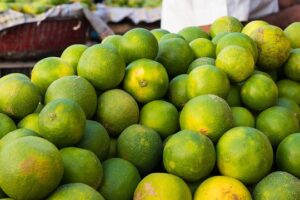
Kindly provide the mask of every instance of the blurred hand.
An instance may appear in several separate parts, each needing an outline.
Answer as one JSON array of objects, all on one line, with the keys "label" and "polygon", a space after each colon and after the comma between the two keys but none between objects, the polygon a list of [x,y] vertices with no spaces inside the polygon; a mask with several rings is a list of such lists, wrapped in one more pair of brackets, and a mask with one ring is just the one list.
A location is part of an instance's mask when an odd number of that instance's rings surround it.
[{"label": "blurred hand", "polygon": [[205,26],[200,26],[201,29],[208,33],[209,33],[210,27],[210,25],[203,25]]},{"label": "blurred hand", "polygon": [[278,26],[284,29],[286,27],[292,23],[295,22],[300,21],[300,4],[295,5],[291,6],[279,11],[278,13],[275,13],[271,15],[263,17],[261,19],[266,21],[271,24]]},{"label": "blurred hand", "polygon": [[280,9],[284,9],[292,6],[296,4],[297,4],[298,1],[296,0],[278,0]]}]

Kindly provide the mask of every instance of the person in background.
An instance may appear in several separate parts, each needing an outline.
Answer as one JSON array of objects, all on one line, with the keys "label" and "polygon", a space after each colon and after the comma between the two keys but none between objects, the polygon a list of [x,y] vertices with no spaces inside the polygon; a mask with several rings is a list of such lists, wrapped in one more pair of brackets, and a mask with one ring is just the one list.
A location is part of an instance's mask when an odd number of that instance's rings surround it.
[{"label": "person in background", "polygon": [[189,26],[199,26],[208,31],[211,23],[219,17],[229,15],[235,17],[243,22],[260,19],[277,26],[284,28],[293,22],[300,21],[300,7],[299,0],[209,0],[211,1],[203,0],[163,0],[162,6],[161,27],[172,32],[177,32],[183,28]]}]

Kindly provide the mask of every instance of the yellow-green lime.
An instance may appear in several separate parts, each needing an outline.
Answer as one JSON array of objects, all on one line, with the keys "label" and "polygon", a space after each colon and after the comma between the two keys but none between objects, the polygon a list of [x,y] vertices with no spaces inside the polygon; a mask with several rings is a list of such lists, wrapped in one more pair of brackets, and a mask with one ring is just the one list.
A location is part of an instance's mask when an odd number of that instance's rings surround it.
[{"label": "yellow-green lime", "polygon": [[300,119],[300,108],[297,103],[293,100],[285,97],[282,97],[278,98],[276,106],[281,106],[287,108],[294,113],[294,114],[298,119],[299,121]]},{"label": "yellow-green lime", "polygon": [[253,198],[256,200],[272,200],[276,199],[280,200],[291,199],[299,199],[300,195],[300,182],[298,178],[294,176],[289,173],[282,171],[276,171],[271,173],[260,181],[255,187],[253,191]]},{"label": "yellow-green lime", "polygon": [[41,132],[39,130],[39,114],[37,113],[33,113],[31,114],[30,114],[25,117],[21,120],[19,122],[17,125],[18,128],[24,128],[29,129],[37,133]]},{"label": "yellow-green lime", "polygon": [[244,184],[238,180],[228,176],[214,176],[207,179],[203,182],[200,185],[197,189],[194,196],[194,200],[200,200],[204,199],[211,200],[217,199],[228,200],[238,199],[236,200],[252,200],[250,192],[248,190]]},{"label": "yellow-green lime", "polygon": [[90,120],[87,120],[86,123],[84,134],[80,141],[77,144],[78,147],[89,150],[96,154],[100,161],[102,161],[106,159],[108,155],[110,146],[110,140],[109,135],[106,129],[98,122]]},{"label": "yellow-green lime", "polygon": [[86,123],[86,119],[85,114],[80,105],[70,99],[66,99],[62,98],[63,99],[57,99],[51,102],[45,106],[39,115],[39,125],[40,135],[53,143],[59,147],[71,146],[77,144],[83,136]]},{"label": "yellow-green lime", "polygon": [[82,54],[88,47],[86,45],[80,44],[75,44],[66,48],[63,52],[61,56],[62,60],[63,60],[69,63],[73,68],[75,73],[77,72],[77,66],[80,58]]},{"label": "yellow-green lime", "polygon": [[242,102],[240,94],[240,86],[236,84],[231,84],[228,94],[226,98],[226,102],[227,102],[229,106],[233,107],[234,106],[242,106]]},{"label": "yellow-green lime", "polygon": [[129,161],[135,165],[141,174],[146,174],[152,171],[161,159],[162,151],[162,142],[160,136],[157,132],[152,129],[145,126],[139,124],[135,124],[130,126],[124,130],[121,134],[118,139],[117,144],[118,157],[122,158]]},{"label": "yellow-green lime", "polygon": [[189,44],[194,54],[194,57],[197,58],[206,57],[215,58],[216,54],[216,47],[209,39],[203,38],[198,38],[196,39],[191,41]]},{"label": "yellow-green lime", "polygon": [[[140,182],[135,190],[133,200],[160,200],[164,199],[169,200],[192,200],[192,196],[188,186],[187,185],[182,179],[174,175],[166,173],[151,173],[142,179],[142,181]],[[148,189],[151,188],[150,190]]]},{"label": "yellow-green lime", "polygon": [[261,74],[266,76],[270,78],[272,78],[270,74],[269,75],[266,71],[256,70],[258,69],[254,70],[253,75],[256,74]]},{"label": "yellow-green lime", "polygon": [[24,128],[20,128],[18,129],[17,129],[8,133],[3,137],[2,137],[0,141],[2,146],[3,145],[4,145],[14,141],[18,139],[19,138],[29,136],[40,136],[37,133],[29,129]]},{"label": "yellow-green lime", "polygon": [[156,100],[148,103],[143,106],[140,112],[139,124],[141,124],[148,127],[153,129],[159,133],[162,138],[165,138],[175,133],[179,128],[179,115],[177,110],[175,106],[172,104],[166,101],[160,100]]},{"label": "yellow-green lime", "polygon": [[279,169],[290,173],[299,178],[300,176],[300,163],[299,159],[297,159],[300,155],[300,148],[299,144],[300,140],[300,133],[298,132],[299,133],[294,133],[290,135],[283,139],[279,145],[278,145],[276,153],[276,163]]},{"label": "yellow-green lime", "polygon": [[228,46],[233,45],[235,45],[243,47],[246,49],[248,49],[251,53],[253,57],[255,62],[257,61],[258,57],[258,50],[256,44],[248,35],[241,33],[228,33],[228,34],[221,38],[218,43],[216,47],[216,55],[218,55],[222,50]]},{"label": "yellow-green lime", "polygon": [[236,18],[231,16],[224,16],[216,19],[212,24],[210,28],[210,36],[213,38],[220,33],[225,32],[241,32],[241,31],[243,27],[242,23]]},{"label": "yellow-green lime", "polygon": [[85,50],[80,58],[77,69],[78,75],[88,80],[96,89],[101,90],[106,90],[114,88],[118,86],[121,82],[124,76],[125,72],[125,64],[124,60],[120,54],[115,50],[110,48],[103,45],[98,44],[91,47]]},{"label": "yellow-green lime", "polygon": [[0,133],[0,138],[1,138],[7,134],[8,133],[16,129],[16,126],[14,121],[8,116],[2,113],[0,113],[0,128],[1,126]]},{"label": "yellow-green lime", "polygon": [[65,98],[70,99],[74,101],[79,104],[84,111],[87,119],[88,119],[92,118],[96,110],[97,104],[97,95],[95,90],[92,84],[84,78],[79,76],[67,76],[60,78],[52,83],[48,88],[45,95],[45,104],[47,104],[54,100],[62,98]]},{"label": "yellow-green lime", "polygon": [[96,114],[97,119],[107,130],[110,135],[114,136],[118,136],[124,129],[133,124],[138,123],[139,117],[139,108],[137,103],[131,95],[124,91],[120,89],[113,89],[105,92],[100,95],[98,99],[98,106]]},{"label": "yellow-green lime", "polygon": [[220,69],[224,71],[232,82],[240,82],[245,80],[253,73],[255,65],[255,62],[253,57],[250,51],[240,46],[234,45],[230,45],[226,47],[218,54],[218,55],[216,59],[216,66]]},{"label": "yellow-green lime", "polygon": [[48,200],[64,200],[68,199],[77,200],[105,200],[103,196],[93,188],[85,184],[81,183],[68,183],[70,184],[66,184],[62,185],[55,190],[47,199]]},{"label": "yellow-green lime", "polygon": [[144,58],[151,59],[155,59],[156,56],[158,51],[158,43],[156,39],[152,33],[148,30],[143,28],[135,28],[128,31],[122,36],[120,49],[121,54],[123,57],[126,63],[130,63],[136,60]]},{"label": "yellow-green lime", "polygon": [[178,33],[180,35],[189,43],[194,40],[198,38],[203,38],[210,39],[209,35],[199,27],[197,26],[188,26],[190,27],[186,27],[180,30]]},{"label": "yellow-green lime", "polygon": [[198,58],[193,61],[189,66],[187,72],[188,74],[195,68],[199,66],[206,65],[214,65],[215,67],[215,60],[214,58],[206,57],[200,57],[202,58]]},{"label": "yellow-green lime", "polygon": [[178,109],[182,109],[185,104],[189,99],[187,96],[186,89],[187,88],[186,86],[188,75],[186,74],[182,74],[175,77],[170,81],[168,91],[168,101],[175,105]]},{"label": "yellow-green lime", "polygon": [[44,199],[58,186],[63,175],[63,164],[58,149],[50,142],[42,138],[31,136],[19,138],[3,146],[2,147],[0,153],[0,160],[1,164],[0,169],[0,183],[3,190],[7,195],[14,199],[22,199],[26,200],[37,199]]},{"label": "yellow-green lime", "polygon": [[75,71],[71,64],[61,58],[57,57],[47,57],[37,62],[34,66],[31,73],[31,79],[34,84],[39,88],[42,94],[46,94],[45,93],[50,84],[54,81],[64,76],[74,75]]},{"label": "yellow-green lime", "polygon": [[259,52],[259,56],[257,64],[260,67],[265,70],[271,70],[278,69],[278,68],[285,63],[289,56],[291,48],[291,46],[290,42],[286,36],[285,36],[283,31],[278,27],[271,25],[266,25],[260,27],[251,33],[250,37],[256,42]]},{"label": "yellow-green lime", "polygon": [[191,62],[193,61],[194,57],[192,50],[186,41],[182,39],[178,38],[174,38],[170,39],[164,40],[159,43],[159,50],[157,55],[156,60],[157,61],[163,65],[166,69],[170,78],[175,76],[186,72]]},{"label": "yellow-green lime", "polygon": [[62,183],[83,183],[88,185],[96,189],[98,188],[102,180],[103,176],[103,171],[102,166],[99,160],[95,154],[91,151],[75,147],[65,147],[60,150],[60,155],[62,158],[64,168],[64,172],[62,180]]},{"label": "yellow-green lime", "polygon": [[226,101],[219,97],[215,95],[201,95],[190,100],[186,103],[182,110],[180,114],[180,124],[181,130],[187,129],[188,130],[192,130],[198,132],[199,134],[203,134],[209,137],[213,142],[217,142],[219,138],[223,135],[223,133],[232,128],[233,124],[233,118],[231,110],[229,106]]},{"label": "yellow-green lime", "polygon": [[122,36],[120,35],[111,35],[107,37],[101,42],[101,44],[102,46],[107,47],[113,49],[118,52],[120,53],[121,43]]},{"label": "yellow-green lime", "polygon": [[292,23],[287,27],[284,29],[284,33],[285,35],[289,40],[291,42],[292,48],[300,48],[300,40],[298,36],[298,34],[300,30],[300,22],[295,22],[293,23]]},{"label": "yellow-green lime", "polygon": [[230,33],[231,32],[222,32],[218,33],[214,38],[213,37],[211,41],[216,45],[218,44],[218,43],[221,39],[222,38],[226,35]]},{"label": "yellow-green lime", "polygon": [[214,146],[211,140],[206,136],[199,133],[195,131],[183,130],[173,135],[165,144],[163,152],[163,160],[164,166],[167,172],[178,176],[182,178],[187,181],[198,181],[208,176],[213,169],[215,165],[216,157]]},{"label": "yellow-green lime", "polygon": [[233,115],[233,119],[234,127],[241,126],[255,127],[255,119],[252,113],[247,109],[243,107],[231,107],[232,113]]},{"label": "yellow-green lime", "polygon": [[279,106],[275,106],[265,110],[258,115],[256,119],[256,128],[260,130],[266,135],[267,135],[273,146],[275,147],[287,136],[291,134],[299,131],[299,121],[292,111],[284,107]]},{"label": "yellow-green lime", "polygon": [[107,160],[103,162],[103,179],[101,184],[99,188],[99,192],[103,195],[106,200],[132,200],[135,189],[139,182],[140,182],[141,178],[137,169],[133,164],[123,159],[119,158],[113,158]]},{"label": "yellow-green lime", "polygon": [[293,81],[288,79],[284,79],[279,81],[278,80],[277,85],[279,93],[279,97],[286,97],[292,100],[294,100],[300,107],[300,83],[296,81]]},{"label": "yellow-green lime", "polygon": [[0,112],[5,114],[10,117],[19,119],[24,117],[29,114],[34,112],[40,100],[40,93],[38,88],[32,83],[28,77],[22,74],[15,73],[4,76],[0,79]]},{"label": "yellow-green lime", "polygon": [[284,71],[285,75],[291,80],[300,82],[300,48],[298,49],[293,49],[291,52],[290,56],[284,66]]},{"label": "yellow-green lime", "polygon": [[184,39],[181,35],[174,33],[168,33],[166,34],[165,34],[160,38],[159,43],[169,39],[177,38],[181,39],[185,40]]},{"label": "yellow-green lime", "polygon": [[243,33],[249,36],[251,35],[253,31],[254,31],[258,28],[262,26],[268,25],[270,24],[262,20],[254,20],[246,24],[242,30],[242,34]]},{"label": "yellow-green lime", "polygon": [[217,164],[219,171],[222,175],[229,176],[237,179],[241,181],[246,184],[254,184],[261,180],[265,176],[269,173],[273,163],[273,150],[270,142],[267,137],[260,131],[254,128],[250,127],[240,126],[241,127],[236,127],[229,130],[222,136],[218,142],[216,147],[217,157]]},{"label": "yellow-green lime", "polygon": [[224,72],[218,68],[212,65],[204,65],[196,68],[189,73],[186,84],[186,90],[188,98],[191,99],[197,96],[205,94],[213,94],[221,97],[225,99],[227,96],[230,88],[230,84],[229,80]]},{"label": "yellow-green lime", "polygon": [[242,101],[245,105],[248,108],[257,111],[261,111],[266,109],[276,104],[276,103],[278,96],[278,89],[274,81],[270,78],[269,77],[262,74],[254,74],[248,79],[246,81],[242,86],[241,89],[241,93],[240,91]]},{"label": "yellow-green lime", "polygon": [[141,59],[133,62],[127,66],[125,77],[123,83],[123,88],[130,94],[135,98],[135,100],[141,103],[146,103],[155,100],[163,98],[167,92],[168,89],[169,79],[167,72],[163,65],[155,61],[148,59]]},{"label": "yellow-green lime", "polygon": [[165,35],[169,33],[170,32],[164,29],[158,28],[156,29],[154,29],[150,31],[154,36],[158,42],[159,42],[161,38]]}]

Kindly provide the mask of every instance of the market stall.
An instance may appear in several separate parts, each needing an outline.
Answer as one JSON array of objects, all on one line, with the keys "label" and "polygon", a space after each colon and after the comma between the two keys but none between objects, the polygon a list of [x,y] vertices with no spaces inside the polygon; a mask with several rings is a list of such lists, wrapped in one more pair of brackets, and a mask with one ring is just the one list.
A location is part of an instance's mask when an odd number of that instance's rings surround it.
[{"label": "market stall", "polygon": [[[4,28],[0,32],[0,47],[5,48],[0,55],[11,63],[0,61],[0,100],[0,199],[35,200],[41,199],[54,200],[239,200],[300,200],[300,38],[300,22],[291,23],[284,30],[265,21],[257,20],[245,24],[233,16],[223,16],[213,20],[208,33],[198,26],[184,27],[176,33],[158,28],[150,30],[152,25],[159,24],[160,8],[140,8],[146,1],[124,1],[137,8],[123,7],[112,0],[110,5],[97,4],[92,11],[78,3],[53,7],[38,15],[25,15],[9,10],[5,13],[9,20],[2,18]],[[87,43],[90,27],[101,42]]]},{"label": "market stall", "polygon": [[42,10],[30,10],[24,13],[12,8],[0,13],[0,40],[4,42],[0,43],[0,73],[3,75],[9,72],[10,68],[13,71],[27,71],[27,74],[30,73],[31,63],[40,58],[50,55],[55,55],[59,56],[64,49],[72,44],[86,44],[91,45],[111,34],[122,34],[134,27],[143,27],[149,29],[159,28],[161,7],[150,7],[145,4],[146,7],[127,7],[123,5],[121,7],[115,4],[94,4],[89,9],[80,3],[73,3],[71,4],[64,4],[55,6]]}]

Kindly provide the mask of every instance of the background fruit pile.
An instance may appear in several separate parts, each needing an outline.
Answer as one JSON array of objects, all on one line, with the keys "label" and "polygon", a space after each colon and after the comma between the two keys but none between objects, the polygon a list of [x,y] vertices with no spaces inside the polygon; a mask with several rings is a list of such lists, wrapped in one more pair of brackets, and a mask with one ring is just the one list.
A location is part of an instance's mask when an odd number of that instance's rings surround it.
[{"label": "background fruit pile", "polygon": [[0,0],[0,12],[7,11],[5,10],[11,9],[15,11],[24,13],[34,15],[40,14],[45,12],[49,9],[55,6],[63,4],[74,3],[78,2],[84,7],[89,8],[93,8],[94,6],[93,1],[91,0]]},{"label": "background fruit pile", "polygon": [[159,7],[161,6],[162,0],[106,0],[104,1],[106,5],[116,7]]},{"label": "background fruit pile", "polygon": [[50,57],[40,60],[34,67],[30,78],[22,74],[15,73],[0,77],[0,177],[1,197],[9,197],[13,199],[67,199],[146,200],[234,199],[295,200],[300,199],[300,132],[299,128],[300,110],[300,56],[299,23],[292,24],[284,31],[263,21],[254,21],[244,26],[234,17],[221,17],[213,23],[209,34],[196,27],[186,27],[177,34],[160,29],[150,31],[140,28],[133,29],[124,34],[107,37],[102,43],[89,47],[82,45],[73,45],[67,48],[60,57]]}]

